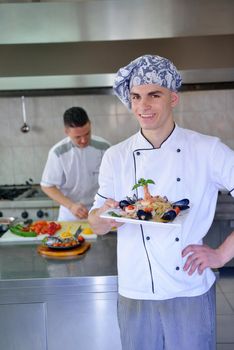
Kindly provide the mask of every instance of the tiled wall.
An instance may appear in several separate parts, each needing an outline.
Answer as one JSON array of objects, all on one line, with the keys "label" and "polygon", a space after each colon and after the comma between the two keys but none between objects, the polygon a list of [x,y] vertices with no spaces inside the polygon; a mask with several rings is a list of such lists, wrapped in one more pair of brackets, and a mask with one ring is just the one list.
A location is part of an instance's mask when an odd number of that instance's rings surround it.
[{"label": "tiled wall", "polygon": [[[93,133],[105,138],[114,144],[128,137],[138,130],[138,125],[133,116],[118,100],[114,95],[80,95],[78,96],[40,97],[31,97],[25,98],[27,121],[31,128],[29,133],[23,134],[20,130],[23,123],[21,98],[0,98],[0,158],[1,162],[0,173],[0,184],[22,184],[31,177],[35,183],[39,183],[48,152],[51,146],[64,137],[62,117],[64,111],[72,106],[82,106],[89,114],[93,127]],[[234,150],[234,90],[216,90],[214,91],[204,91],[182,92],[180,96],[180,102],[175,111],[175,119],[180,126],[193,129],[203,133],[218,136]]]}]

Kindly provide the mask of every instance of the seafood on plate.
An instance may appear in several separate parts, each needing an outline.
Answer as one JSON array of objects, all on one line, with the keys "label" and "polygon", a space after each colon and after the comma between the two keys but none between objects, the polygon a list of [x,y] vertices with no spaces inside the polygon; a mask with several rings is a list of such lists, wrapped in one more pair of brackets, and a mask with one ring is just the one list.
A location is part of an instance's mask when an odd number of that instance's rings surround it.
[{"label": "seafood on plate", "polygon": [[75,248],[82,244],[85,240],[80,234],[81,230],[80,227],[79,227],[75,234],[72,234],[69,228],[64,231],[57,236],[50,237],[46,237],[42,240],[43,244],[49,248],[54,249],[70,249]]},{"label": "seafood on plate", "polygon": [[[154,181],[150,179],[146,180],[144,179],[140,179],[137,184],[133,185],[133,190],[143,185],[144,194],[144,198],[138,200],[135,194],[132,198],[127,197],[119,202],[119,206],[121,210],[119,213],[119,216],[127,218],[135,219],[140,220],[147,220],[159,222],[169,222],[174,220],[179,213],[183,210],[189,209],[189,199],[185,198],[175,202],[170,202],[166,196],[162,197],[158,195],[154,196],[151,195],[148,188],[148,184],[154,184]],[[113,211],[113,216],[117,216],[116,215]]]}]

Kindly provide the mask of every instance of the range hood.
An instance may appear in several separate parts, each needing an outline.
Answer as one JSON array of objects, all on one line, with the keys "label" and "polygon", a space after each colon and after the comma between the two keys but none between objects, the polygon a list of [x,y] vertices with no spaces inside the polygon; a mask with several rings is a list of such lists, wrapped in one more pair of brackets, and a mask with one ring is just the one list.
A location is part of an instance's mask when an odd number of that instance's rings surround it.
[{"label": "range hood", "polygon": [[1,57],[0,74],[0,91],[15,90],[108,87],[112,86],[113,78],[116,71],[131,60],[143,54],[156,54],[170,58],[182,73],[183,83],[234,82],[234,1],[230,0],[119,0],[102,0],[90,1],[60,2],[48,1],[0,4],[0,53]]}]

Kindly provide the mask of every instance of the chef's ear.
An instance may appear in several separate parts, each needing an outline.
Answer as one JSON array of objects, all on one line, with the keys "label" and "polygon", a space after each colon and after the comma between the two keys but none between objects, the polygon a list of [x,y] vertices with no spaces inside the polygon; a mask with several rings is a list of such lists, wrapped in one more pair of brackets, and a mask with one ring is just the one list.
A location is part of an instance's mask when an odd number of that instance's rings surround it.
[{"label": "chef's ear", "polygon": [[179,100],[179,95],[175,92],[171,92],[171,106],[174,107],[178,104]]}]

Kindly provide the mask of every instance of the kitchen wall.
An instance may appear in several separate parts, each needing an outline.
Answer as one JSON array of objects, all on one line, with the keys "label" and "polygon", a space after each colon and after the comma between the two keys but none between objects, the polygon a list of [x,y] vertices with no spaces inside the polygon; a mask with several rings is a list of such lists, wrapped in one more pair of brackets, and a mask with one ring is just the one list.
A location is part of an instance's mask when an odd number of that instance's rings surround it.
[{"label": "kitchen wall", "polygon": [[[121,141],[138,130],[138,125],[131,114],[118,100],[114,95],[76,95],[70,96],[30,97],[25,98],[27,121],[31,128],[29,133],[23,134],[20,130],[23,123],[21,101],[21,97],[0,97],[0,159],[1,163],[0,174],[0,184],[22,184],[31,177],[35,183],[39,183],[48,152],[52,145],[64,137],[62,117],[64,111],[71,106],[82,106],[88,113],[93,125],[93,133],[107,139],[113,144]],[[193,129],[203,133],[218,136],[234,150],[234,90],[213,90],[211,91],[188,91],[180,93],[180,103],[175,112],[175,119],[180,126]]]}]

